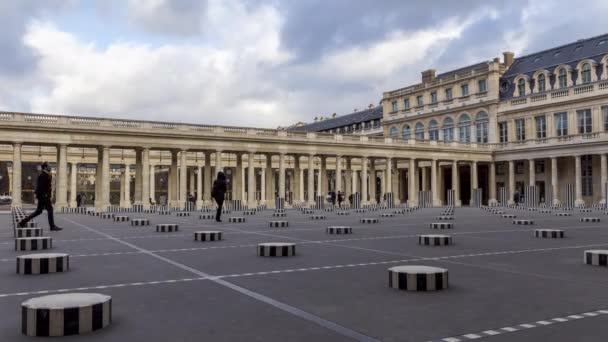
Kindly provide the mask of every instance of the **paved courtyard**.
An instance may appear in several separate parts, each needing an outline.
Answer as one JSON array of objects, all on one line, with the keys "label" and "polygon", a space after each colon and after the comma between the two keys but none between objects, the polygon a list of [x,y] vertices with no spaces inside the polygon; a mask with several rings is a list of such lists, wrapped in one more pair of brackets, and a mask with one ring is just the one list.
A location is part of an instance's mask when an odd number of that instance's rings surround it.
[{"label": "paved courtyard", "polygon": [[[380,214],[389,210],[339,216],[332,212],[315,212],[327,216],[327,220],[313,220],[296,210],[287,210],[287,218],[273,218],[271,209],[246,217],[246,223],[228,223],[227,216],[242,216],[236,212],[226,215],[223,223],[199,219],[199,212],[186,217],[125,213],[132,218],[149,218],[151,226],[133,227],[128,223],[77,214],[58,214],[57,223],[65,229],[61,232],[48,232],[45,213],[36,220],[54,240],[53,252],[70,253],[70,272],[28,276],[15,274],[15,256],[33,252],[14,252],[11,215],[0,215],[0,341],[27,341],[35,339],[22,336],[20,303],[30,298],[61,292],[92,292],[111,295],[113,299],[113,322],[109,327],[88,335],[54,339],[76,341],[321,341],[465,341],[479,338],[491,341],[606,341],[608,337],[608,269],[583,264],[583,250],[608,248],[608,232],[602,211],[583,213],[573,209],[571,217],[514,209],[503,209],[519,218],[534,219],[535,226],[512,225],[512,220],[477,208],[455,208],[453,230],[431,230],[428,225],[442,212],[440,208],[428,208],[384,218]],[[399,265],[426,265],[449,269],[449,289],[435,292],[406,292],[389,288],[387,268]],[[255,256],[258,242],[296,242],[296,256],[271,258]],[[423,246],[418,244],[417,235],[434,233],[451,234],[455,244],[448,246]],[[556,228],[566,230],[564,239],[535,239],[532,231],[538,228]],[[215,242],[196,242],[192,233],[201,230],[220,230],[225,239]],[[352,226],[352,235],[327,235],[324,228],[335,225]],[[179,231],[175,233],[157,233],[154,226],[159,223],[178,223]],[[290,228],[268,228],[269,220],[289,220]],[[379,224],[360,224],[360,217],[378,217]],[[580,217],[601,217],[601,223],[580,223]]]}]

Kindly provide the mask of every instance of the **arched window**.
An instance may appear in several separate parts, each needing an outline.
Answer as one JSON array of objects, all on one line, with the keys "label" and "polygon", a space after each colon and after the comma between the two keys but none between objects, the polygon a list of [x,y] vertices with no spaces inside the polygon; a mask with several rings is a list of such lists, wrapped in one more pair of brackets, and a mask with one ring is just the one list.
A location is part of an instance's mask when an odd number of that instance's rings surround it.
[{"label": "arched window", "polygon": [[444,119],[443,124],[443,130],[444,142],[449,142],[454,141],[454,123],[452,117],[448,117]]},{"label": "arched window", "polygon": [[392,127],[390,130],[390,137],[393,138],[397,137],[398,133],[398,129],[396,127]]},{"label": "arched window", "polygon": [[525,89],[525,79],[521,78],[518,82],[518,90],[519,96],[524,96],[526,94]]},{"label": "arched window", "polygon": [[561,68],[559,71],[558,78],[559,87],[560,89],[568,87],[567,86],[567,72],[565,68]]},{"label": "arched window", "polygon": [[581,78],[583,84],[592,82],[591,81],[591,67],[589,63],[586,63],[582,65]]},{"label": "arched window", "polygon": [[471,121],[469,115],[465,114],[463,114],[460,118],[458,123],[459,133],[459,141],[462,142],[468,143],[470,142],[471,134]]},{"label": "arched window", "polygon": [[406,140],[411,138],[411,130],[409,125],[407,124],[403,126],[402,131],[402,138]]},{"label": "arched window", "polygon": [[424,124],[423,124],[420,122],[418,122],[415,127],[415,138],[421,140],[425,139],[424,138]]},{"label": "arched window", "polygon": [[429,139],[437,141],[439,138],[438,124],[436,120],[434,120],[434,119],[430,121],[429,126]]},{"label": "arched window", "polygon": [[538,77],[538,82],[537,91],[540,92],[545,92],[546,88],[546,81],[545,76],[544,74],[540,74]]},{"label": "arched window", "polygon": [[488,115],[485,111],[478,112],[475,120],[476,128],[476,142],[479,143],[488,143],[488,124],[489,120]]}]

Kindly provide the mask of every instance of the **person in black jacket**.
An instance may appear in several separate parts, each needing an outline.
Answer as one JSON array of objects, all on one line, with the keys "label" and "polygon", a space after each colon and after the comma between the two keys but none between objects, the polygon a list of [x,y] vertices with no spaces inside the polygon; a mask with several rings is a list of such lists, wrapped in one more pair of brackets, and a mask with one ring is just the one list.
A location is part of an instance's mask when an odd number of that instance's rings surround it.
[{"label": "person in black jacket", "polygon": [[35,192],[37,200],[37,209],[31,214],[18,223],[18,228],[24,228],[29,221],[41,214],[43,210],[47,211],[49,226],[51,231],[59,231],[63,229],[58,227],[54,224],[53,207],[51,202],[52,192],[52,178],[47,161],[43,162],[40,167],[40,174],[38,177]]},{"label": "person in black jacket", "polygon": [[211,193],[211,197],[215,200],[218,206],[217,208],[216,219],[217,222],[222,222],[221,219],[222,208],[225,196],[225,192],[227,191],[226,180],[225,174],[221,171],[217,173],[217,178],[214,182]]}]

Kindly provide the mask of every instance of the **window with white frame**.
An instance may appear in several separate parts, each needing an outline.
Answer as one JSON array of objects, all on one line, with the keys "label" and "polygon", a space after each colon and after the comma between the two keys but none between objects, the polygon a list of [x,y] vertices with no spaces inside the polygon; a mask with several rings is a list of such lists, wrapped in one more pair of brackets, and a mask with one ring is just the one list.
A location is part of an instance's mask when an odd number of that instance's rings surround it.
[{"label": "window with white frame", "polygon": [[410,109],[410,99],[408,98],[406,99],[404,99],[404,109],[406,110]]},{"label": "window with white frame", "polygon": [[603,121],[604,131],[608,131],[608,106],[602,106],[601,108]]},{"label": "window with white frame", "polygon": [[429,126],[429,139],[432,140],[436,141],[439,140],[439,137],[438,122],[434,119],[430,121]]},{"label": "window with white frame", "polygon": [[424,105],[423,96],[421,95],[419,95],[416,97],[417,101],[417,106],[422,106]]},{"label": "window with white frame", "polygon": [[481,93],[487,92],[487,84],[486,79],[481,79],[483,80],[478,80],[478,92]]},{"label": "window with white frame", "polygon": [[459,132],[459,141],[469,143],[471,140],[471,120],[468,114],[465,114],[460,117],[458,124]]},{"label": "window with white frame", "polygon": [[525,120],[524,118],[520,118],[515,120],[516,140],[519,141],[525,141],[526,139],[525,124]]},{"label": "window with white frame", "polygon": [[394,112],[398,111],[398,103],[395,101],[393,101],[392,104],[392,112]]},{"label": "window with white frame", "polygon": [[581,76],[581,80],[583,84],[588,83],[589,83],[592,81],[591,76],[591,67],[589,63],[584,63],[582,67]]},{"label": "window with white frame", "polygon": [[454,123],[452,118],[448,117],[444,119],[443,124],[443,130],[444,142],[449,142],[454,141]]},{"label": "window with white frame", "polygon": [[508,141],[508,126],[507,122],[501,122],[498,124],[499,134],[499,142],[502,143],[507,143]]},{"label": "window with white frame", "polygon": [[542,116],[536,116],[535,118],[536,134],[536,138],[538,139],[542,139],[546,138],[546,119],[545,115],[540,115]]},{"label": "window with white frame", "polygon": [[489,120],[488,115],[485,111],[478,112],[475,120],[476,130],[476,142],[479,143],[488,143],[488,124]]},{"label": "window with white frame", "polygon": [[585,109],[581,110],[577,110],[577,119],[578,133],[581,134],[591,133],[592,131],[592,122],[591,109]]},{"label": "window with white frame", "polygon": [[425,139],[424,138],[424,124],[423,124],[420,122],[418,122],[415,127],[415,138],[421,140]]},{"label": "window with white frame", "polygon": [[437,102],[437,93],[438,92],[435,91],[431,92],[431,102],[432,104],[436,104]]},{"label": "window with white frame", "polygon": [[452,100],[453,97],[452,88],[448,88],[446,89],[445,90],[445,96],[446,100]]},{"label": "window with white frame", "polygon": [[469,87],[468,83],[463,83],[465,84],[461,84],[461,96],[468,96],[469,94]]},{"label": "window with white frame", "polygon": [[518,86],[517,84],[519,96],[523,96],[526,95],[525,83],[525,79],[521,78],[518,82]]},{"label": "window with white frame", "polygon": [[592,173],[593,169],[592,160],[592,155],[585,155],[581,157],[581,164],[582,196],[593,196],[593,186]]},{"label": "window with white frame", "polygon": [[554,114],[554,119],[556,132],[556,136],[560,137],[569,135],[568,134],[568,117],[567,112],[559,112]]},{"label": "window with white frame", "polygon": [[410,139],[411,137],[411,130],[409,125],[407,124],[403,126],[402,131],[402,138],[405,139]]},{"label": "window with white frame", "polygon": [[559,71],[558,75],[558,79],[559,87],[560,89],[568,87],[567,86],[567,72],[565,68],[561,68]]},{"label": "window with white frame", "polygon": [[545,92],[546,90],[546,79],[544,74],[540,74],[538,77],[538,83],[537,88],[538,92]]}]

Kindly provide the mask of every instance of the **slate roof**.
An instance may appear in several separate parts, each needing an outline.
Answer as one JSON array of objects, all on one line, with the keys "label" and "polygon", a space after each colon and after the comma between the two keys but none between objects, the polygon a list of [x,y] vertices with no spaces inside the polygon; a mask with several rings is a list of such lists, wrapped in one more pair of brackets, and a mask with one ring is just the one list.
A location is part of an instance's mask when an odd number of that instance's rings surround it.
[{"label": "slate roof", "polygon": [[354,124],[382,118],[383,116],[383,110],[382,106],[377,106],[377,107],[360,111],[350,114],[339,116],[335,118],[325,120],[297,127],[291,128],[288,130],[294,131],[317,132],[324,131]]},{"label": "slate roof", "polygon": [[436,78],[441,78],[469,70],[472,70],[482,66],[487,65],[491,62],[489,61],[484,61],[471,65],[452,70],[439,74],[436,75]]},{"label": "slate roof", "polygon": [[[537,70],[546,69],[551,75],[559,65],[568,65],[575,70],[580,60],[591,59],[599,63],[603,57],[608,53],[608,33],[602,35],[580,40],[567,44],[515,58],[514,62],[507,70],[500,80],[501,89],[505,83],[509,86],[507,91],[501,90],[500,99],[505,100],[512,98],[515,87],[513,83],[516,76],[522,74],[532,76]],[[556,82],[555,77],[550,77],[549,81],[552,85]],[[575,72],[572,76],[575,83],[578,75]],[[598,78],[601,71],[598,67]]]}]

